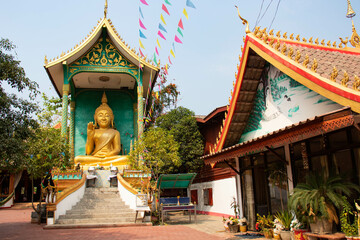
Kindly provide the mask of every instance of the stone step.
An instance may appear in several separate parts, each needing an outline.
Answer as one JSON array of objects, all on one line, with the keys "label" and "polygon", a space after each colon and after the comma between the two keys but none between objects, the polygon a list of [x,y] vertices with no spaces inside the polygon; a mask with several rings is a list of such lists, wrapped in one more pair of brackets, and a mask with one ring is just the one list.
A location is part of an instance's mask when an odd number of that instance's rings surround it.
[{"label": "stone step", "polygon": [[[96,210],[98,209],[88,210],[68,210],[66,213],[66,216],[76,215],[85,214],[95,214],[93,215],[102,214],[111,215],[115,214],[130,213],[134,213],[136,212],[128,208],[123,208],[125,209],[114,209],[108,210],[104,209],[100,211]],[[64,216],[65,216],[65,215],[61,215]]]},{"label": "stone step", "polygon": [[118,189],[114,187],[115,188],[86,188],[85,192],[87,193],[98,192],[106,193],[111,192],[118,192]]},{"label": "stone step", "polygon": [[121,198],[118,196],[115,198],[82,198],[81,201],[92,202],[101,202],[99,201],[112,203],[115,202],[123,202]]},{"label": "stone step", "polygon": [[94,219],[113,218],[131,218],[135,217],[135,212],[120,212],[118,213],[90,213],[68,214],[60,216],[59,215],[59,219]]},{"label": "stone step", "polygon": [[128,217],[124,218],[99,218],[93,219],[87,218],[89,219],[59,219],[57,222],[57,224],[75,224],[92,223],[103,224],[107,223],[111,224],[129,222],[134,222],[135,218],[135,216],[132,218]]},{"label": "stone step", "polygon": [[118,207],[116,208],[129,208],[129,206],[124,203],[115,202],[113,203],[104,203],[98,202],[100,203],[94,203],[83,202],[76,204],[73,208],[73,209],[77,209],[77,208],[81,209],[85,208],[94,209],[102,208],[102,209]]}]

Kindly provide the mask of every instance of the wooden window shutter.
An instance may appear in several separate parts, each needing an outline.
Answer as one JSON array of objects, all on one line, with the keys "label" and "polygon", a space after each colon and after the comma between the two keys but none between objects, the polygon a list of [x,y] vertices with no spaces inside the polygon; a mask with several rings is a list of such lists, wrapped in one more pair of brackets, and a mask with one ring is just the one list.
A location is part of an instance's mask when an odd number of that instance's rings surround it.
[{"label": "wooden window shutter", "polygon": [[208,205],[212,206],[213,204],[213,199],[212,188],[209,188],[208,191],[209,197],[208,195],[209,203]]},{"label": "wooden window shutter", "polygon": [[191,201],[192,203],[196,202],[196,204],[200,203],[198,201],[198,192],[195,188],[195,190],[191,190]]}]

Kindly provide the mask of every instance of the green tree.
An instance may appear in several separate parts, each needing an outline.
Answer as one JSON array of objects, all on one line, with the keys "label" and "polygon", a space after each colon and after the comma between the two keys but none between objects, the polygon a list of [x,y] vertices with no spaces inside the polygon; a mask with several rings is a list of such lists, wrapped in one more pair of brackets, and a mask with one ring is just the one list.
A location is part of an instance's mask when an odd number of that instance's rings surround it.
[{"label": "green tree", "polygon": [[[0,170],[6,170],[11,172],[15,172],[24,168],[25,162],[26,142],[34,133],[33,129],[37,128],[38,124],[34,118],[34,113],[38,112],[38,108],[34,102],[34,99],[38,93],[38,84],[27,78],[24,70],[20,65],[20,61],[16,60],[15,55],[15,46],[7,39],[1,38],[0,43]],[[14,94],[9,93],[4,90],[6,86],[13,89],[15,91],[27,95],[29,100],[23,99]]]},{"label": "green tree", "polygon": [[49,97],[44,93],[42,93],[42,97],[43,103],[42,102],[43,107],[39,113],[37,115],[39,123],[41,126],[48,127],[52,127],[61,120],[62,104],[62,100],[58,97]]},{"label": "green tree", "polygon": [[158,117],[175,107],[177,103],[178,97],[180,93],[177,88],[177,85],[173,83],[168,83],[167,77],[167,73],[164,67],[162,67],[159,74],[158,81],[155,86],[155,89],[160,89],[157,91],[153,91],[148,105],[149,111],[145,127],[147,129],[154,125],[154,123]]},{"label": "green tree", "polygon": [[204,147],[203,143],[203,139],[198,129],[197,123],[194,117],[194,113],[190,110],[186,108],[182,107],[178,107],[163,115],[158,118],[155,125],[170,132],[170,134],[174,136],[175,141],[179,143],[179,150],[178,150],[181,161],[181,165],[172,173],[176,173],[197,172],[203,165],[203,161],[199,158],[202,156]]},{"label": "green tree", "polygon": [[180,166],[180,159],[178,153],[179,148],[178,144],[174,139],[172,135],[167,131],[163,129],[159,128],[151,128],[145,132],[141,140],[136,142],[130,152],[129,158],[132,168],[142,170],[146,172],[151,172],[153,178],[156,182],[160,174],[165,173],[170,173],[175,172],[176,168]]}]

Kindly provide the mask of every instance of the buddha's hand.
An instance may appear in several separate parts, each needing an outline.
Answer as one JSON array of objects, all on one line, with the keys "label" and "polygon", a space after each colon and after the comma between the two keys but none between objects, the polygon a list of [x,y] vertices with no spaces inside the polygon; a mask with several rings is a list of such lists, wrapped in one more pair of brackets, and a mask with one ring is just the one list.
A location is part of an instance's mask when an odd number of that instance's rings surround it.
[{"label": "buddha's hand", "polygon": [[94,126],[93,122],[89,122],[87,128],[87,136],[92,139],[94,137],[95,131],[95,124]]}]

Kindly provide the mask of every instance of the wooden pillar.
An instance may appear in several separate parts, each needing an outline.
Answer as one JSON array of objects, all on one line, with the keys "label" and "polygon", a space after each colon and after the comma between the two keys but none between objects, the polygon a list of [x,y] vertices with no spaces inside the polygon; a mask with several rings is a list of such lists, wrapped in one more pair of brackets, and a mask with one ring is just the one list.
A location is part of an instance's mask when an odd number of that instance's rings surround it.
[{"label": "wooden pillar", "polygon": [[288,164],[286,165],[287,169],[288,185],[288,189],[290,193],[292,192],[294,187],[293,182],[292,167],[290,153],[290,148],[289,144],[285,144],[287,145],[284,145],[285,153],[285,158]]},{"label": "wooden pillar", "polygon": [[[241,218],[244,217],[243,207],[243,203],[241,187],[241,175],[237,174],[236,175],[236,184],[237,196],[239,208],[240,213],[239,214]],[[240,172],[240,170],[239,157],[235,157],[236,167],[237,171]]]}]

